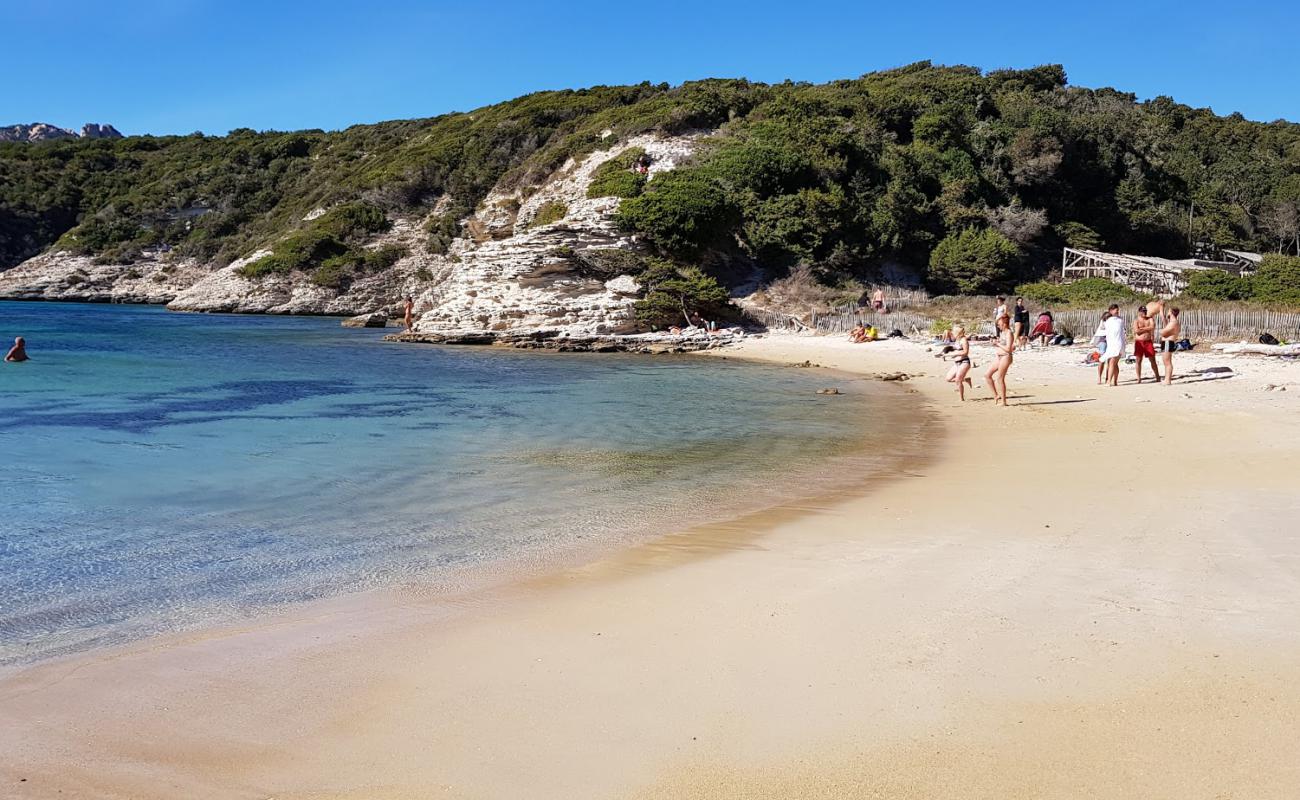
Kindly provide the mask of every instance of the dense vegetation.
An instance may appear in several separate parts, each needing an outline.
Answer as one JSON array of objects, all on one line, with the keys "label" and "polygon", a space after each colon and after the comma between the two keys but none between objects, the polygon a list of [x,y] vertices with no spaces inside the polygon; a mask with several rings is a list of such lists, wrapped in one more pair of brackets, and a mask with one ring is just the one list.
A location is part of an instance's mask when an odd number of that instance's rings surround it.
[{"label": "dense vegetation", "polygon": [[1046,273],[1063,243],[1181,258],[1193,242],[1300,254],[1300,124],[1258,123],[1191,108],[1163,96],[1143,103],[1116,90],[1070,87],[1060,66],[992,72],[921,64],[820,85],[719,80],[539,93],[467,113],[349,128],[338,132],[259,133],[243,129],[223,138],[195,135],[0,145],[0,268],[54,244],[125,261],[147,248],[161,247],[221,263],[271,245],[275,255],[251,270],[305,269],[327,284],[365,267],[361,246],[368,228],[329,231],[305,217],[316,208],[371,208],[386,216],[427,215],[441,198],[448,198],[429,226],[429,249],[442,253],[460,232],[457,223],[500,181],[528,192],[571,157],[611,146],[637,133],[717,129],[691,163],[646,182],[617,165],[597,171],[597,194],[624,197],[618,219],[659,256],[726,280],[756,268],[774,278],[802,265],[828,286],[871,277],[888,261],[916,266],[936,291],[988,292],[1009,289]]},{"label": "dense vegetation", "polygon": [[1229,301],[1242,300],[1277,306],[1300,306],[1300,257],[1291,257],[1278,254],[1270,254],[1265,256],[1258,268],[1251,276],[1239,276],[1219,270],[1209,270],[1192,274],[1184,294],[1193,299],[1215,301]]}]

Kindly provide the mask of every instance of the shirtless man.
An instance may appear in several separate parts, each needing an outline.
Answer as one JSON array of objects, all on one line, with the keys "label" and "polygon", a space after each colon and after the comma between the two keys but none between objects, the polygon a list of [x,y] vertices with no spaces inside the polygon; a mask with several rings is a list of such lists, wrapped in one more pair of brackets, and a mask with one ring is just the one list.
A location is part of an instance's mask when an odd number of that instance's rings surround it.
[{"label": "shirtless man", "polygon": [[883,290],[878,288],[875,291],[873,295],[872,306],[877,313],[883,313],[885,307]]},{"label": "shirtless man", "polygon": [[1136,376],[1138,385],[1142,383],[1142,370],[1144,360],[1149,360],[1155,376],[1155,382],[1159,383],[1161,379],[1155,355],[1155,344],[1154,340],[1156,324],[1154,319],[1148,315],[1148,307],[1144,305],[1139,307],[1134,326],[1135,333],[1134,352],[1136,359]]},{"label": "shirtless man", "polygon": [[1161,341],[1160,347],[1165,367],[1164,385],[1171,385],[1173,377],[1172,359],[1176,344],[1181,336],[1181,324],[1179,318],[1180,310],[1176,307],[1172,307],[1167,310],[1165,323],[1160,331]]},{"label": "shirtless man", "polygon": [[413,297],[409,294],[405,296],[404,305],[404,325],[407,332],[411,332],[413,321]]},{"label": "shirtless man", "polygon": [[23,362],[29,360],[25,350],[25,341],[23,337],[19,336],[15,340],[14,344],[7,354],[4,359],[5,362],[16,363]]}]

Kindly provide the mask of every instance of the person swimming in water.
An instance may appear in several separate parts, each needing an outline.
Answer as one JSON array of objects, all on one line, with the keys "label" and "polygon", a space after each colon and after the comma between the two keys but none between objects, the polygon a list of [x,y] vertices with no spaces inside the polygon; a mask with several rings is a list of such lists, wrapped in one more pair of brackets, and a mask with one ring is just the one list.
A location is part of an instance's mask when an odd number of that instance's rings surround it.
[{"label": "person swimming in water", "polygon": [[5,357],[3,361],[15,363],[22,362],[29,360],[28,356],[25,349],[25,339],[19,335],[15,340],[14,344]]}]

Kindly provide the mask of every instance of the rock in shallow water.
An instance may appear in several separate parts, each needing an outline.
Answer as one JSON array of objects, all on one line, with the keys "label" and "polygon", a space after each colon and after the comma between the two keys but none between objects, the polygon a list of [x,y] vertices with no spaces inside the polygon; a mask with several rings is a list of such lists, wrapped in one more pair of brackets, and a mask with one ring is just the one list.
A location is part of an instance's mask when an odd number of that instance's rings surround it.
[{"label": "rock in shallow water", "polygon": [[351,317],[342,321],[341,325],[344,327],[359,328],[382,328],[387,326],[388,320],[388,314],[381,312],[372,312]]}]

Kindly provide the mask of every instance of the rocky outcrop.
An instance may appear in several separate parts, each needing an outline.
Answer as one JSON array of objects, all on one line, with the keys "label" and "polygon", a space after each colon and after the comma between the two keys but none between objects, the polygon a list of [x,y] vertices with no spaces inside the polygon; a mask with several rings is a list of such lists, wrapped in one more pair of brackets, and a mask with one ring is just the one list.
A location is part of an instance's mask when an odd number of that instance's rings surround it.
[{"label": "rocky outcrop", "polygon": [[[632,238],[618,230],[612,218],[620,200],[611,197],[589,198],[585,195],[593,174],[600,165],[631,147],[641,147],[652,157],[651,175],[674,167],[691,153],[699,136],[666,137],[641,136],[606,151],[596,152],[580,162],[569,161],[548,183],[527,197],[518,192],[493,192],[467,224],[475,239],[456,240],[447,258],[451,265],[438,265],[445,277],[416,296],[416,333],[452,336],[470,332],[484,332],[500,336],[514,332],[548,331],[567,336],[598,336],[630,333],[638,330],[632,309],[640,288],[628,274],[607,279],[585,275],[576,266],[583,251],[635,248]],[[536,224],[540,209],[564,208],[563,218],[544,224]]]},{"label": "rocky outcrop", "polygon": [[76,138],[98,139],[103,138],[122,138],[122,134],[111,125],[91,123],[84,125],[79,133],[75,131],[58,127],[47,123],[36,122],[29,124],[22,124],[0,127],[0,141],[36,142],[63,139]]},{"label": "rocky outcrop", "polygon": [[55,251],[38,256],[0,274],[0,299],[166,304],[208,274],[208,269],[192,260],[170,258],[164,253],[147,254],[133,264],[101,264],[91,257]]},{"label": "rocky outcrop", "polygon": [[[38,256],[0,274],[0,298],[165,303],[173,310],[271,314],[396,315],[406,294],[415,297],[415,333],[445,340],[478,336],[486,339],[542,336],[580,339],[633,333],[639,329],[632,310],[641,288],[630,274],[587,269],[594,251],[635,250],[636,241],[616,227],[613,216],[620,201],[614,197],[588,198],[586,192],[596,168],[631,147],[642,147],[651,157],[650,176],[675,167],[692,152],[701,133],[667,138],[645,135],[567,163],[539,188],[493,191],[462,226],[467,235],[454,241],[446,254],[429,254],[423,219],[398,219],[389,231],[366,243],[369,248],[395,246],[407,253],[388,269],[358,277],[341,290],[316,284],[307,273],[244,277],[241,268],[267,254],[262,249],[221,268],[211,268],[156,252],[128,265],[99,265],[92,258],[59,252]],[[445,197],[433,214],[451,205]],[[325,209],[315,209],[306,217],[319,216]]]},{"label": "rocky outcrop", "polygon": [[481,331],[465,331],[445,333],[405,332],[385,335],[385,341],[406,343],[505,346],[520,349],[546,349],[561,352],[628,352],[650,354],[691,352],[722,347],[746,338],[747,334],[740,328],[725,329],[709,333],[699,328],[689,328],[679,333],[658,332],[620,335],[593,335],[553,330],[495,332]]},{"label": "rocky outcrop", "polygon": [[80,134],[80,138],[93,139],[114,139],[123,138],[123,136],[114,126],[107,124],[88,123],[83,125]]}]

